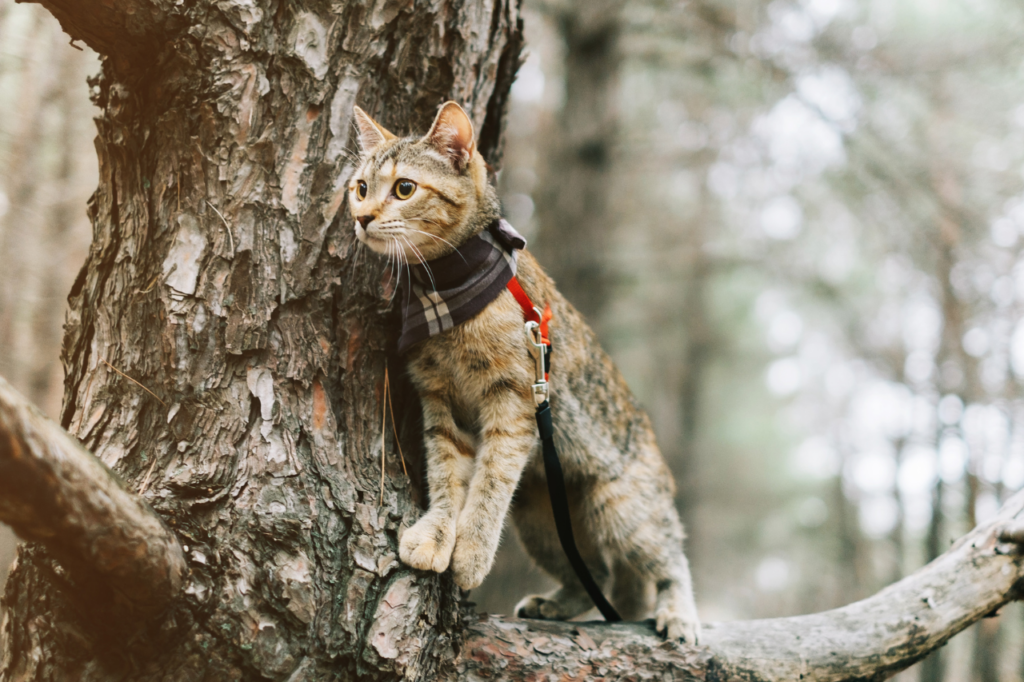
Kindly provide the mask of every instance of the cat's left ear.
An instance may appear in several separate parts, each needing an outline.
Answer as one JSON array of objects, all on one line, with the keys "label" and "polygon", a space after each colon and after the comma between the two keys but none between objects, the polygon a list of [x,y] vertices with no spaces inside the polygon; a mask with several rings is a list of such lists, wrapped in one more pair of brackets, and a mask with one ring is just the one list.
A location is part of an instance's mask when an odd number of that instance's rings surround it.
[{"label": "cat's left ear", "polygon": [[451,160],[456,170],[461,171],[467,166],[475,149],[474,134],[472,122],[462,107],[453,101],[449,101],[442,106],[430,130],[423,139]]},{"label": "cat's left ear", "polygon": [[385,141],[395,139],[396,136],[391,133],[377,123],[358,106],[353,107],[355,121],[359,134],[359,144],[362,151],[366,154],[368,154]]}]

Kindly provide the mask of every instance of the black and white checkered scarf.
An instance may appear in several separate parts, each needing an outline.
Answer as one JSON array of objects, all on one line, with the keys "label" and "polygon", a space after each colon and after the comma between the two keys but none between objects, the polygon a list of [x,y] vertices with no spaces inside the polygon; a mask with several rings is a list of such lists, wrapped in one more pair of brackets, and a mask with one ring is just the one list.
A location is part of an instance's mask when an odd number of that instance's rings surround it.
[{"label": "black and white checkered scarf", "polygon": [[455,252],[428,262],[429,270],[422,264],[410,264],[411,281],[403,281],[399,295],[402,302],[402,332],[398,342],[398,353],[403,353],[418,342],[452,328],[477,314],[499,295],[516,273],[516,250],[526,247],[525,239],[504,219],[500,219],[458,248]]}]

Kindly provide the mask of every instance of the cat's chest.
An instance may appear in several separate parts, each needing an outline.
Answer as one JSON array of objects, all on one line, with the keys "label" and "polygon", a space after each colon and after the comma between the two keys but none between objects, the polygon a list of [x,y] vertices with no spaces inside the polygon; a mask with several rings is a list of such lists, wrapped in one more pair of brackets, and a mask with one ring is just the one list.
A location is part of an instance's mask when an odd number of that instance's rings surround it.
[{"label": "cat's chest", "polygon": [[511,295],[505,292],[476,316],[453,329],[429,338],[410,350],[409,367],[411,376],[419,391],[432,393],[471,409],[486,399],[496,382],[506,381],[512,390],[519,390],[533,382],[530,373],[532,362],[528,350],[521,312]]}]

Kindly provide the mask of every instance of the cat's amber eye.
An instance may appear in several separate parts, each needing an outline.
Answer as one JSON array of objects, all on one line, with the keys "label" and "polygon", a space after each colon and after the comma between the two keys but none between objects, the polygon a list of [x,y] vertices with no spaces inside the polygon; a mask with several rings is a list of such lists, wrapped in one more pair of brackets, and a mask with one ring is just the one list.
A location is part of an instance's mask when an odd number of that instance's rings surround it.
[{"label": "cat's amber eye", "polygon": [[416,184],[410,180],[402,179],[395,183],[394,191],[396,196],[402,200],[407,199],[412,195],[416,188]]},{"label": "cat's amber eye", "polygon": [[365,199],[367,194],[367,183],[364,181],[358,181],[356,188],[356,194],[359,200]]}]

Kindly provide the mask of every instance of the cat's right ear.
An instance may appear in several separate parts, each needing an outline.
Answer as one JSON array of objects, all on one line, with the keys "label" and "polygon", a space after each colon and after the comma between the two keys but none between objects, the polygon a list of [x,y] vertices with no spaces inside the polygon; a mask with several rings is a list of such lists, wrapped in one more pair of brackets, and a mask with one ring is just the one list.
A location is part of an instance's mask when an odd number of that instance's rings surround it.
[{"label": "cat's right ear", "polygon": [[396,139],[394,135],[378,124],[358,106],[353,107],[355,120],[359,133],[359,143],[361,150],[364,154],[369,154],[381,144],[389,140]]},{"label": "cat's right ear", "polygon": [[453,101],[448,101],[442,107],[436,117],[431,129],[423,139],[434,147],[450,160],[456,170],[460,171],[464,169],[471,159],[475,149],[473,124],[463,108]]}]

